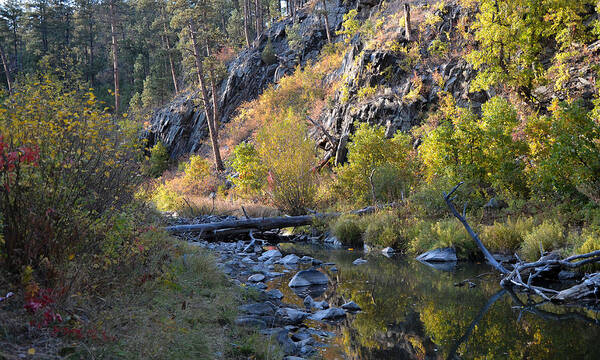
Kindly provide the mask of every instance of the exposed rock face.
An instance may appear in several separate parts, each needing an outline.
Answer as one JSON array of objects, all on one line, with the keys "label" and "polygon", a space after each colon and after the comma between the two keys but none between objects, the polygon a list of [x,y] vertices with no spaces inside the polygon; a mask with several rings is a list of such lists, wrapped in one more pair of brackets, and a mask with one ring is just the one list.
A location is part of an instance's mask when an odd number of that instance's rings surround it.
[{"label": "exposed rock face", "polygon": [[[287,42],[286,27],[294,24],[290,17],[276,23],[262,34],[260,41],[255,41],[252,47],[243,51],[232,61],[228,64],[227,75],[220,85],[219,96],[221,123],[229,122],[240,104],[257,98],[267,86],[293,71],[296,64],[296,55],[289,47]],[[209,135],[204,112],[197,92],[187,92],[178,96],[169,104],[155,112],[150,121],[150,129],[148,135],[150,145],[160,141],[164,143],[173,158],[198,151],[202,142]],[[321,49],[328,41],[320,14],[303,9],[298,12],[299,34],[303,40],[299,55],[301,65],[317,58]],[[340,27],[345,13],[353,6],[352,1],[331,0],[327,1],[328,17],[332,35]],[[260,57],[269,39],[277,56],[277,62],[267,65]]]}]

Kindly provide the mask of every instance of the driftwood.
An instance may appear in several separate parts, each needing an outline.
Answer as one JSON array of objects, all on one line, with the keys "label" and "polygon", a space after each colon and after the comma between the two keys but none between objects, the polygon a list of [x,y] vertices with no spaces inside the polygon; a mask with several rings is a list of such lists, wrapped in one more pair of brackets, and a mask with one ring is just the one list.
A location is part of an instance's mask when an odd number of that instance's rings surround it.
[{"label": "driftwood", "polygon": [[464,182],[460,182],[448,194],[444,193],[444,198],[453,215],[461,222],[491,265],[505,276],[500,283],[504,289],[516,289],[537,295],[546,301],[569,303],[592,298],[597,301],[596,295],[600,290],[600,272],[588,276],[580,283],[570,288],[561,291],[534,285],[534,281],[548,274],[557,274],[562,269],[573,270],[589,264],[600,262],[600,250],[584,254],[576,255],[561,259],[559,255],[555,253],[543,254],[536,262],[522,262],[515,253],[518,261],[510,272],[503,265],[497,262],[481,241],[478,236],[469,225],[466,219],[466,203],[461,215],[455,208],[452,195]]},{"label": "driftwood", "polygon": [[[227,235],[241,234],[242,233],[247,234],[251,231],[255,232],[292,227],[303,226],[312,224],[316,220],[333,218],[342,215],[342,213],[316,213],[311,215],[259,218],[249,218],[200,224],[175,225],[165,227],[166,231],[173,234],[182,233],[199,233],[198,237],[217,237],[221,238]],[[372,213],[376,210],[395,206],[395,202],[390,204],[371,206],[349,212],[350,214],[361,215]]]},{"label": "driftwood", "polygon": [[502,265],[495,260],[495,259],[483,244],[476,233],[472,229],[469,225],[466,219],[466,203],[463,209],[463,214],[461,215],[456,209],[453,203],[454,198],[450,196],[464,183],[461,182],[457,185],[447,194],[444,191],[444,199],[446,203],[455,217],[461,222],[469,234],[473,239],[477,245],[491,265],[503,274],[507,274],[509,271],[505,269]]},{"label": "driftwood", "polygon": [[335,214],[317,214],[311,215],[284,217],[254,218],[216,222],[201,224],[179,225],[169,226],[164,229],[170,233],[195,232],[202,234],[214,232],[219,230],[230,229],[248,229],[267,230],[290,227],[302,226],[311,224],[315,219],[336,216]]}]

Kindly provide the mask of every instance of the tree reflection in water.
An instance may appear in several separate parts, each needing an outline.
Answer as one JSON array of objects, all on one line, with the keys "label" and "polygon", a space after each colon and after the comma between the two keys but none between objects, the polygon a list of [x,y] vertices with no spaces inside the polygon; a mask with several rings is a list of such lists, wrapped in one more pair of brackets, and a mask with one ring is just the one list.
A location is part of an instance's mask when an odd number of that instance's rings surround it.
[{"label": "tree reflection in water", "polygon": [[[295,251],[336,263],[339,271],[330,275],[332,282],[323,296],[336,307],[349,300],[355,301],[364,310],[339,323],[325,327],[337,334],[330,347],[325,349],[322,355],[326,358],[336,358],[341,350],[349,359],[428,359],[461,358],[557,359],[586,358],[600,351],[600,327],[596,320],[597,314],[589,310],[571,310],[549,304],[543,304],[533,307],[516,294],[505,296],[505,291],[499,291],[499,278],[492,274],[485,279],[479,279],[476,275],[491,272],[488,266],[460,263],[453,273],[438,272],[410,259],[402,258],[389,259],[382,256],[371,256],[367,264],[357,267],[350,263],[361,254],[347,251],[327,251],[304,247],[296,247]],[[474,279],[478,286],[473,288],[453,286],[465,279]],[[570,321],[551,321],[567,319]]]}]

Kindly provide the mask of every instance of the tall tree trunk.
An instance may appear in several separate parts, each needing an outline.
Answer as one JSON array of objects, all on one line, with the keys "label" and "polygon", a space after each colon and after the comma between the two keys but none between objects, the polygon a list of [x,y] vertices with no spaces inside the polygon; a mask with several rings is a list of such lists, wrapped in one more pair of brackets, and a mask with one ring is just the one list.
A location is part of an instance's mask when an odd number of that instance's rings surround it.
[{"label": "tall tree trunk", "polygon": [[90,51],[89,58],[90,84],[91,82],[92,87],[94,87],[95,79],[95,75],[93,70],[94,58],[94,42],[93,25],[90,17],[89,32],[89,47]]},{"label": "tall tree trunk", "polygon": [[324,0],[322,0],[323,14],[324,21],[325,23],[325,27],[328,43],[330,43],[332,42],[331,37],[329,25],[327,8],[326,5],[326,1]]},{"label": "tall tree trunk", "polygon": [[261,28],[262,22],[262,15],[261,11],[260,0],[255,0],[255,6],[256,14],[255,19],[256,39],[256,40],[260,39],[261,34],[262,32]]},{"label": "tall tree trunk", "polygon": [[5,55],[4,50],[1,44],[0,45],[0,55],[5,73],[8,89],[9,93],[12,93],[12,83],[10,75],[9,67]]},{"label": "tall tree trunk", "polygon": [[169,36],[168,36],[166,23],[163,23],[163,25],[165,33],[165,41],[167,49],[168,57],[170,68],[170,70],[174,87],[175,93],[179,93],[179,89],[178,86],[175,72],[174,67],[169,39]]},{"label": "tall tree trunk", "polygon": [[407,3],[405,3],[404,6],[405,26],[405,36],[408,41],[411,41],[411,26],[410,9],[410,5]]},{"label": "tall tree trunk", "polygon": [[119,113],[120,92],[119,85],[119,77],[118,54],[117,38],[116,29],[116,17],[114,7],[114,0],[111,0],[109,4],[110,15],[111,29],[111,35],[113,59],[113,72],[114,82],[115,104],[115,114]]},{"label": "tall tree trunk", "polygon": [[249,12],[250,8],[249,4],[249,0],[243,0],[244,4],[243,3],[244,19],[244,33],[246,42],[248,49],[250,46],[250,36],[249,32],[250,14]]},{"label": "tall tree trunk", "polygon": [[203,105],[205,110],[206,120],[208,125],[214,157],[215,165],[218,171],[224,170],[223,162],[221,158],[214,120],[214,113],[217,111],[211,111],[208,98],[208,94],[204,80],[202,60],[200,53],[200,47],[196,35],[196,30],[194,22],[190,20],[189,24],[190,36],[192,41],[193,51],[197,69],[197,74],[200,87]]}]

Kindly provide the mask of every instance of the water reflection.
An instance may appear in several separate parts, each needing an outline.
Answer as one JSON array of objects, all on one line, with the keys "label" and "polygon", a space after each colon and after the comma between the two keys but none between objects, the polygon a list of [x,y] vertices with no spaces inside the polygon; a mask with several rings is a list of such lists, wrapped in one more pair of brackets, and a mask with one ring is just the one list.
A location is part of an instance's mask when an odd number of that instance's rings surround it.
[{"label": "water reflection", "polygon": [[[326,299],[336,307],[351,299],[364,310],[336,324],[312,324],[337,334],[322,351],[323,358],[372,359],[443,359],[447,358],[570,359],[594,358],[600,347],[600,330],[595,312],[561,308],[548,304],[532,308],[523,295],[507,294],[499,290],[499,279],[487,266],[459,263],[453,272],[441,272],[415,261],[398,257],[390,259],[378,255],[369,257],[369,263],[359,266],[352,265],[352,261],[361,256],[361,253],[340,250],[334,251],[303,246],[293,249],[298,254],[313,256],[322,260],[336,263],[337,272],[328,272],[331,282],[326,291],[315,300]],[[289,275],[269,285],[281,289],[287,301],[302,306],[302,299],[288,288]],[[458,287],[453,285],[467,279],[476,283],[476,287]]]}]

